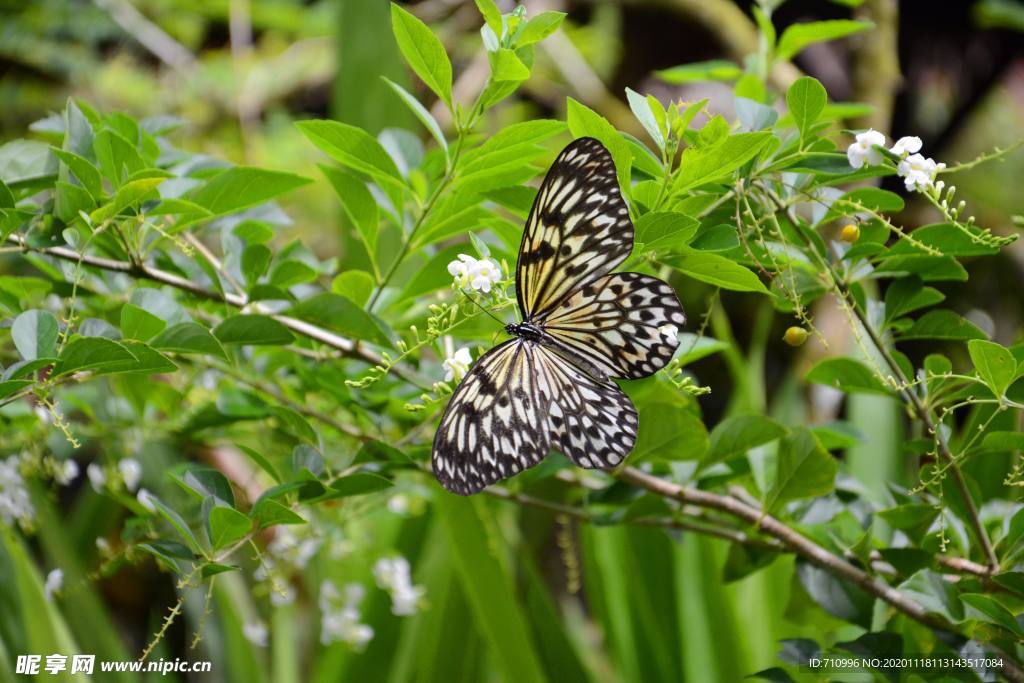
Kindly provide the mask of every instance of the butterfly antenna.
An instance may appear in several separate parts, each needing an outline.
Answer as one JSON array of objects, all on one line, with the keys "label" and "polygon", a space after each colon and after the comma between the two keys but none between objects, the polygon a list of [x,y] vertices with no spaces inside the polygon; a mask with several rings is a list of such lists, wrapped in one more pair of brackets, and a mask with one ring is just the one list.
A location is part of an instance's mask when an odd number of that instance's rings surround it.
[{"label": "butterfly antenna", "polygon": [[475,305],[483,312],[503,326],[505,325],[504,321],[503,321],[496,316],[489,310],[483,306],[477,301],[468,293],[464,290],[460,290],[466,298]]}]

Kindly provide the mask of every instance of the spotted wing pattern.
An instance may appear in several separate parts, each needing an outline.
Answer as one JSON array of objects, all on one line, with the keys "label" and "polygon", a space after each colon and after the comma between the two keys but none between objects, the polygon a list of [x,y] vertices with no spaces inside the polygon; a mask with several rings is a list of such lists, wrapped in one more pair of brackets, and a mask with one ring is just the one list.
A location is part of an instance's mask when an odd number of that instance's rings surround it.
[{"label": "spotted wing pattern", "polygon": [[608,468],[618,466],[633,448],[637,436],[638,420],[637,411],[628,397],[612,381],[595,379],[558,354],[539,346],[544,361],[539,365],[547,375],[545,383],[554,389],[547,416],[552,449],[560,451],[579,466],[586,468]]},{"label": "spotted wing pattern", "polygon": [[544,325],[554,347],[584,361],[581,365],[587,368],[595,368],[603,375],[620,378],[633,379],[649,376],[661,368],[671,359],[678,347],[673,330],[664,329],[668,324],[678,329],[686,322],[683,310],[673,289],[661,279],[638,273],[616,273],[598,278],[575,291],[547,315]]},{"label": "spotted wing pattern", "polygon": [[539,320],[565,297],[585,282],[608,273],[627,257],[632,248],[634,233],[626,205],[619,190],[615,167],[610,154],[600,142],[592,138],[581,138],[568,145],[558,156],[541,185],[525,227],[516,268],[516,285],[519,308],[525,320]]},{"label": "spotted wing pattern", "polygon": [[545,421],[552,395],[546,374],[538,368],[538,346],[513,338],[493,348],[478,360],[459,384],[447,406],[434,439],[432,461],[434,475],[448,490],[464,495],[477,492],[489,484],[517,473],[540,462],[549,452],[550,436]]},{"label": "spotted wing pattern", "polygon": [[475,493],[492,483],[539,463],[551,449],[559,450],[581,467],[602,468],[618,466],[635,444],[638,416],[630,400],[613,382],[594,379],[565,358],[537,343],[513,339],[494,348],[478,360],[457,388],[446,409],[434,439],[432,462],[434,474],[449,491],[464,495]]}]

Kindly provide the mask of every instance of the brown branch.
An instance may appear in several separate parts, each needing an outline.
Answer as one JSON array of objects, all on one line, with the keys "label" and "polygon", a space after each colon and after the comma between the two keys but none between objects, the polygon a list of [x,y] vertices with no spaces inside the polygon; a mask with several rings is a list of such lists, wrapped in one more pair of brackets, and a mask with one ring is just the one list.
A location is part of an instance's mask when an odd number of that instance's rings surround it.
[{"label": "brown branch", "polygon": [[[30,245],[19,235],[10,235],[6,240],[20,246],[24,251],[37,253],[99,269],[124,273],[136,278],[150,280],[179,289],[199,298],[225,303],[238,308],[248,307],[252,311],[272,318],[296,333],[342,352],[362,359],[374,365],[381,363],[382,359],[379,355],[356,342],[304,321],[284,315],[271,313],[257,303],[251,303],[242,295],[207,289],[192,281],[172,273],[145,265],[79,253],[72,249],[64,247],[35,247]],[[423,383],[406,369],[394,366],[390,369],[398,376],[422,388]]]},{"label": "brown branch", "polygon": [[[664,497],[701,507],[718,510],[757,526],[765,533],[776,539],[792,552],[836,576],[847,580],[917,621],[932,628],[961,635],[952,624],[932,613],[897,589],[876,578],[807,538],[763,510],[730,496],[725,496],[693,488],[676,485],[632,467],[625,467],[614,474],[620,480]],[[1004,674],[1012,681],[1024,681],[1024,673],[1013,659],[1004,655]]]}]

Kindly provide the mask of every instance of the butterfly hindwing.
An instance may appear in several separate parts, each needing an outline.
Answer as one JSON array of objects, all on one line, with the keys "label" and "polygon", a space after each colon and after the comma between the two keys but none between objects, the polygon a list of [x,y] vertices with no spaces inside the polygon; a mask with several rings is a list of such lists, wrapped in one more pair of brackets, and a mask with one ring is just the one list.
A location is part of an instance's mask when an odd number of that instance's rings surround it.
[{"label": "butterfly hindwing", "polygon": [[448,490],[465,495],[476,492],[495,481],[510,476],[536,464],[548,454],[550,439],[546,419],[552,393],[545,374],[538,369],[538,347],[513,338],[493,348],[476,362],[457,387],[447,406],[434,439],[432,461],[434,474]]},{"label": "butterfly hindwing", "polygon": [[554,347],[566,350],[570,356],[576,356],[605,375],[618,378],[635,379],[649,376],[661,368],[672,358],[679,344],[673,335],[664,333],[663,326],[671,325],[678,329],[686,322],[682,308],[672,287],[658,278],[638,273],[616,273],[601,277],[584,285],[561,302],[546,318],[544,329],[551,336]]},{"label": "butterfly hindwing", "polygon": [[633,448],[637,436],[638,418],[637,411],[628,397],[612,381],[595,379],[558,354],[543,347],[539,347],[543,353],[540,366],[547,375],[545,382],[553,388],[553,398],[549,407],[547,418],[552,449],[560,451],[579,466],[586,468],[611,468],[619,465]]},{"label": "butterfly hindwing", "polygon": [[592,138],[580,138],[569,145],[559,154],[541,185],[526,224],[516,267],[516,284],[519,307],[524,319],[540,319],[566,296],[585,282],[610,272],[627,257],[632,248],[634,234],[627,207],[620,193],[614,164],[610,154],[600,142]]}]

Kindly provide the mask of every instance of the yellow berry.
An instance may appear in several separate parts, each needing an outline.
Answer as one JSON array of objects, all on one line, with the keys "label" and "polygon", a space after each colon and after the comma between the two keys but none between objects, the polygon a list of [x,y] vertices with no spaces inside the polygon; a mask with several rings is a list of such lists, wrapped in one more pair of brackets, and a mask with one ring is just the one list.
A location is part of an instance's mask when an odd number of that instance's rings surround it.
[{"label": "yellow berry", "polygon": [[787,329],[782,339],[789,345],[795,347],[801,346],[806,341],[808,334],[806,330],[801,327],[793,326]]},{"label": "yellow berry", "polygon": [[858,226],[852,223],[843,227],[840,236],[841,240],[848,243],[854,243],[860,238],[860,230]]}]

